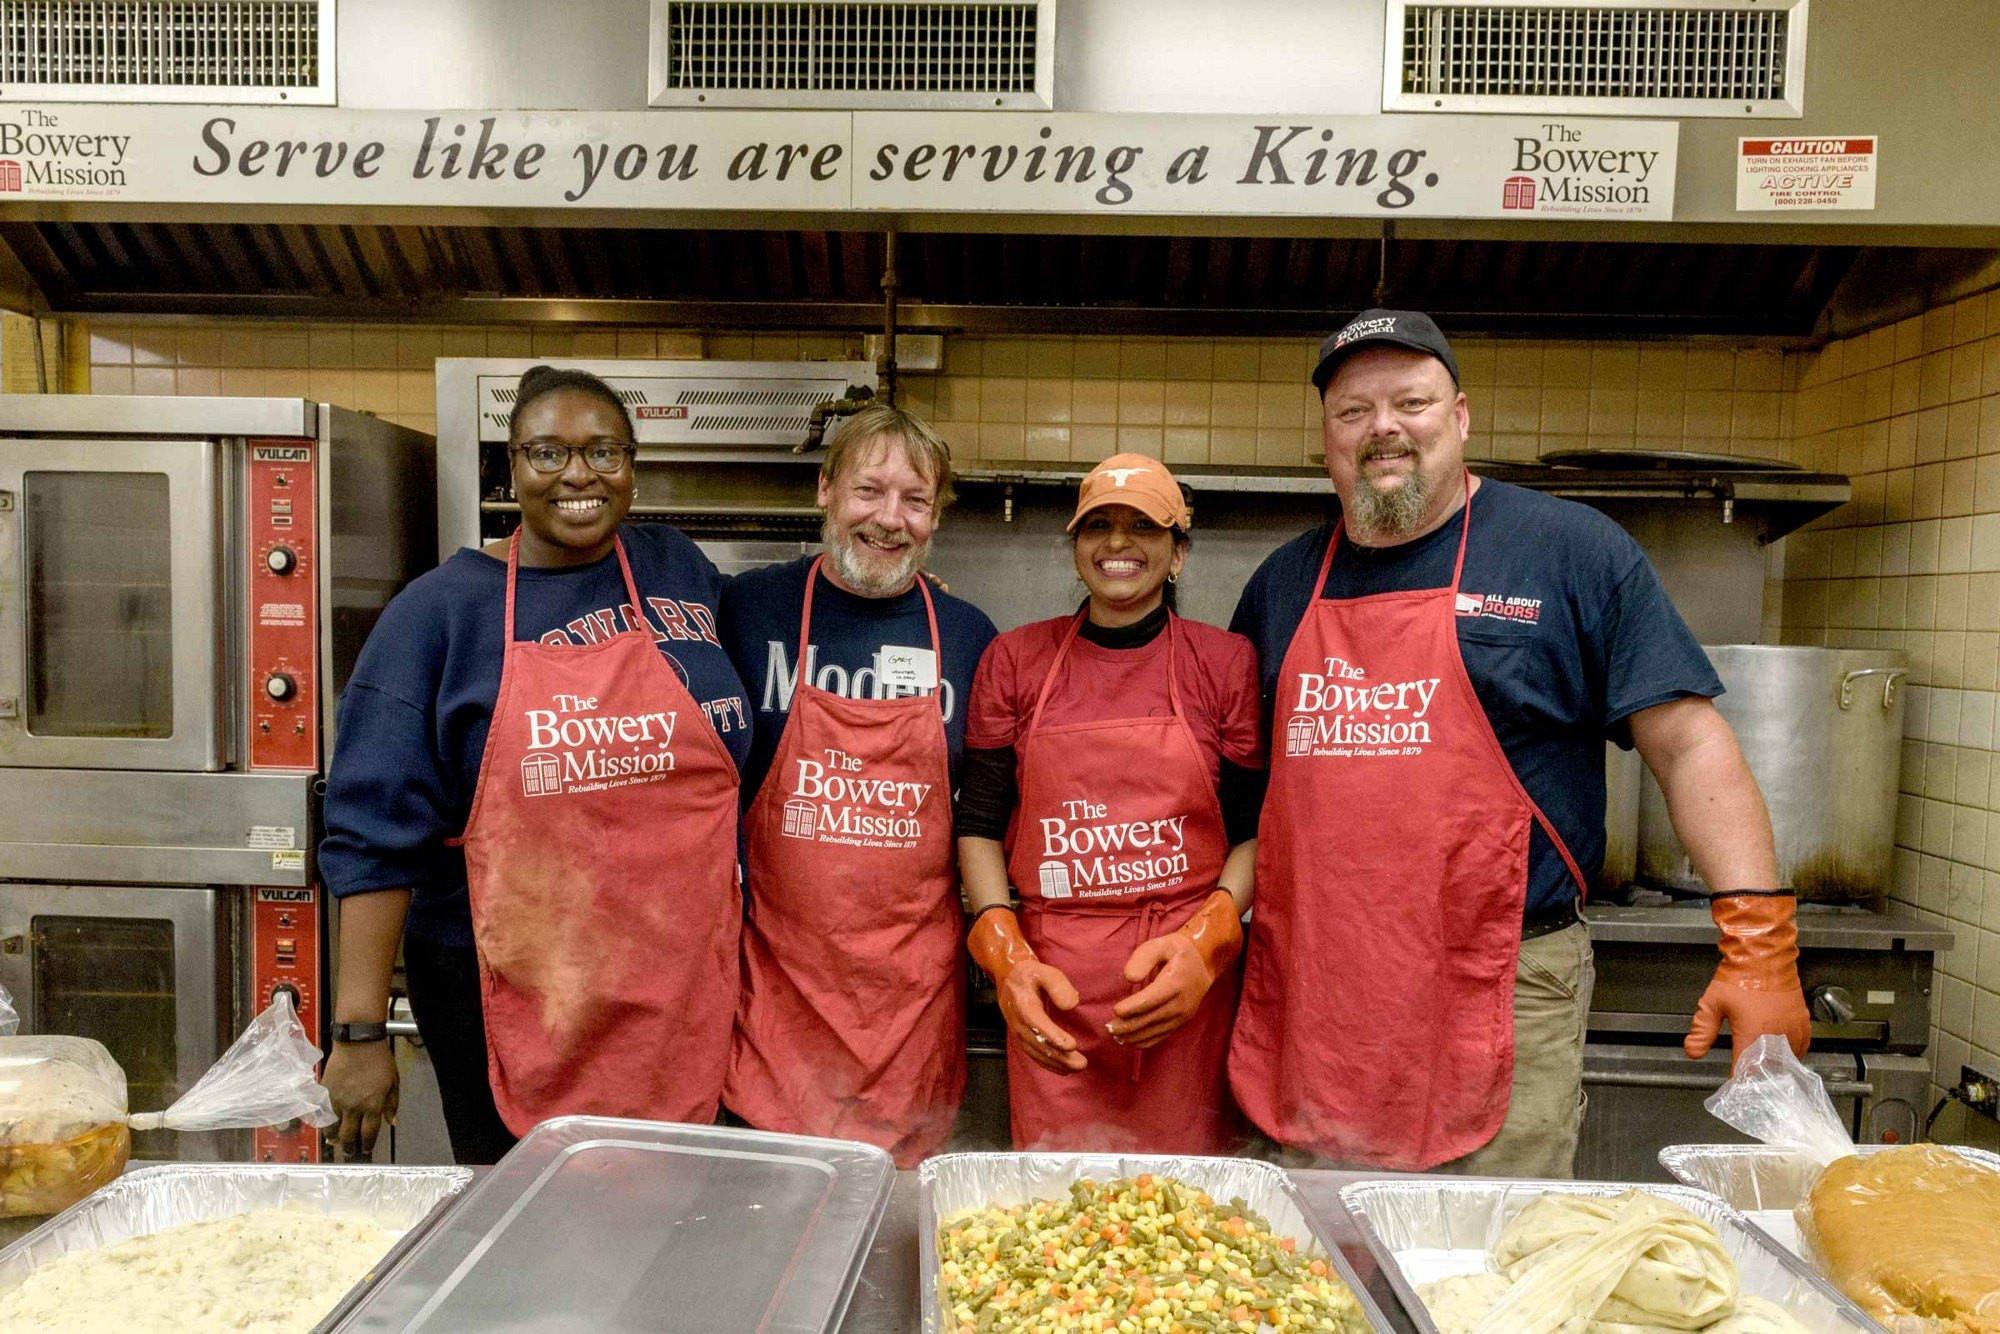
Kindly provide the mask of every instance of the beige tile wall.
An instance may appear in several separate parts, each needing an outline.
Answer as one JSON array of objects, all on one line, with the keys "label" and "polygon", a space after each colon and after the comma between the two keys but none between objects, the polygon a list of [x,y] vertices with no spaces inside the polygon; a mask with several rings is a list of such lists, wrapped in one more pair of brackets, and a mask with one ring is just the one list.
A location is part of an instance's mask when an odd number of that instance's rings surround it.
[{"label": "beige tile wall", "polygon": [[[1788,643],[1905,649],[1913,659],[1897,827],[1896,896],[1950,927],[1958,935],[1935,996],[1934,1070],[1942,1083],[1954,1082],[1967,1059],[2000,1075],[2000,768],[1995,721],[2000,698],[2000,293],[1972,298],[1788,361],[1797,397],[1796,457],[1805,464],[1851,474],[1855,501],[1785,542],[1782,638]],[[1963,1114],[1953,1111],[1940,1124],[1949,1132]]]},{"label": "beige tile wall", "polygon": [[[947,336],[945,371],[904,377],[903,404],[936,422],[967,463],[1094,461],[1120,449],[1148,452],[1175,464],[1300,466],[1319,449],[1317,397],[1305,381],[1316,344],[1310,339],[1226,340]],[[438,356],[712,357],[726,359],[855,358],[860,339],[841,335],[725,334],[564,326],[418,327],[244,323],[144,324],[99,320],[90,329],[93,392],[309,396],[389,417],[418,429],[435,429],[431,361]],[[1781,454],[1790,425],[1779,352],[1718,345],[1466,340],[1457,347],[1472,413],[1474,457],[1526,460],[1545,450],[1591,446],[1673,448],[1744,454]]]}]

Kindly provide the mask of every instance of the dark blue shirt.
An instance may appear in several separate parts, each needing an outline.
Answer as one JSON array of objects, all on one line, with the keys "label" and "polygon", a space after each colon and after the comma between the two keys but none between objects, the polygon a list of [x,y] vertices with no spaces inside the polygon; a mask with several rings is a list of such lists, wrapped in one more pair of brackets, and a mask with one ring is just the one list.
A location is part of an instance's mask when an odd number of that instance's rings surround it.
[{"label": "dark blue shirt", "polygon": [[[1458,605],[1457,636],[1469,678],[1509,762],[1595,887],[1605,853],[1605,739],[1630,749],[1628,717],[1639,710],[1686,696],[1719,696],[1723,686],[1635,540],[1610,519],[1586,506],[1487,479],[1476,492]],[[1312,583],[1333,531],[1328,523],[1283,546],[1266,560],[1247,584],[1230,626],[1257,646],[1268,727],[1279,667],[1313,593]],[[1344,539],[1322,591],[1337,598],[1449,586],[1462,526],[1456,514],[1439,529],[1413,542],[1390,548],[1362,548]],[[1573,882],[1559,854],[1537,824],[1531,834],[1527,911],[1555,906],[1574,894]]]},{"label": "dark blue shirt", "polygon": [[[502,671],[506,563],[464,548],[445,563],[414,581],[390,603],[366,642],[340,702],[338,742],[329,773],[319,862],[323,880],[335,896],[395,888],[413,890],[407,931],[440,945],[472,944],[463,853],[443,841],[464,832]],[[751,726],[743,685],[721,645],[716,626],[722,578],[707,557],[681,532],[664,525],[628,524],[620,529],[651,633],[741,768],[749,752]],[[587,567],[520,570],[516,633],[519,639],[583,645],[632,627],[615,554]]]},{"label": "dark blue shirt", "polygon": [[[757,718],[742,790],[746,808],[765,778],[784,729],[799,671],[798,634],[810,556],[741,574],[727,580],[723,595],[723,641],[748,690]],[[929,649],[931,640],[921,592],[914,587],[893,598],[865,598],[841,590],[822,573],[815,586],[811,632],[810,683],[831,693],[858,698],[889,698],[915,692],[882,686],[877,655],[885,645]],[[932,588],[943,660],[939,672],[953,786],[963,748],[966,703],[979,659],[998,631],[975,605]]]}]

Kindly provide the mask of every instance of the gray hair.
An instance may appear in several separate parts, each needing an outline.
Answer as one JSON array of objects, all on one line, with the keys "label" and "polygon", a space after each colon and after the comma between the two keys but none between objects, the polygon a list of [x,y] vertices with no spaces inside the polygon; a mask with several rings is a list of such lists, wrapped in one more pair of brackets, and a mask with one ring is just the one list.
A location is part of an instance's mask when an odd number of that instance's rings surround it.
[{"label": "gray hair", "polygon": [[953,499],[953,466],[950,448],[929,424],[911,413],[887,404],[874,404],[842,419],[827,439],[820,475],[830,484],[837,481],[850,453],[880,438],[899,446],[911,466],[935,486],[934,510],[941,513]]}]

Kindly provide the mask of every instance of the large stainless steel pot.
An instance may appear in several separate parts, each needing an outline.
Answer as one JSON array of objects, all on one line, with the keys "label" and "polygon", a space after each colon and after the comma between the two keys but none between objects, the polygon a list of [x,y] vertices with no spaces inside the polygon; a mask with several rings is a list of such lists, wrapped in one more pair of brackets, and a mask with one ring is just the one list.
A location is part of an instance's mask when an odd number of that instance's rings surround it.
[{"label": "large stainless steel pot", "polygon": [[[1731,724],[1770,809],[1777,846],[1780,887],[1794,888],[1805,899],[1844,900],[1885,895],[1890,885],[1908,660],[1902,652],[1746,645],[1704,646],[1727,690],[1716,705]],[[1665,886],[1693,890],[1704,889],[1670,823],[1663,795],[1649,771],[1641,781],[1639,860],[1640,878]]]},{"label": "large stainless steel pot", "polygon": [[1637,877],[1638,859],[1641,759],[1636,750],[1625,749],[1606,741],[1606,844],[1601,886],[1603,891],[1615,891],[1631,883]]}]

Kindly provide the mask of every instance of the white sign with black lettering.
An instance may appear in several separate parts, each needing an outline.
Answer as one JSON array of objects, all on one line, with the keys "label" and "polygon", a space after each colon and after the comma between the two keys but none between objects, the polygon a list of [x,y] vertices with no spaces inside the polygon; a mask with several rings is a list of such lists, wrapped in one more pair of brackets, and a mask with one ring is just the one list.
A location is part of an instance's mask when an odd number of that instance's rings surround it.
[{"label": "white sign with black lettering", "polygon": [[350,111],[335,108],[53,104],[0,106],[0,199],[282,205],[403,205],[672,210],[1336,216],[1672,218],[1679,128],[1676,122],[1438,115],[1325,117],[886,112],[661,110],[644,112]]}]

